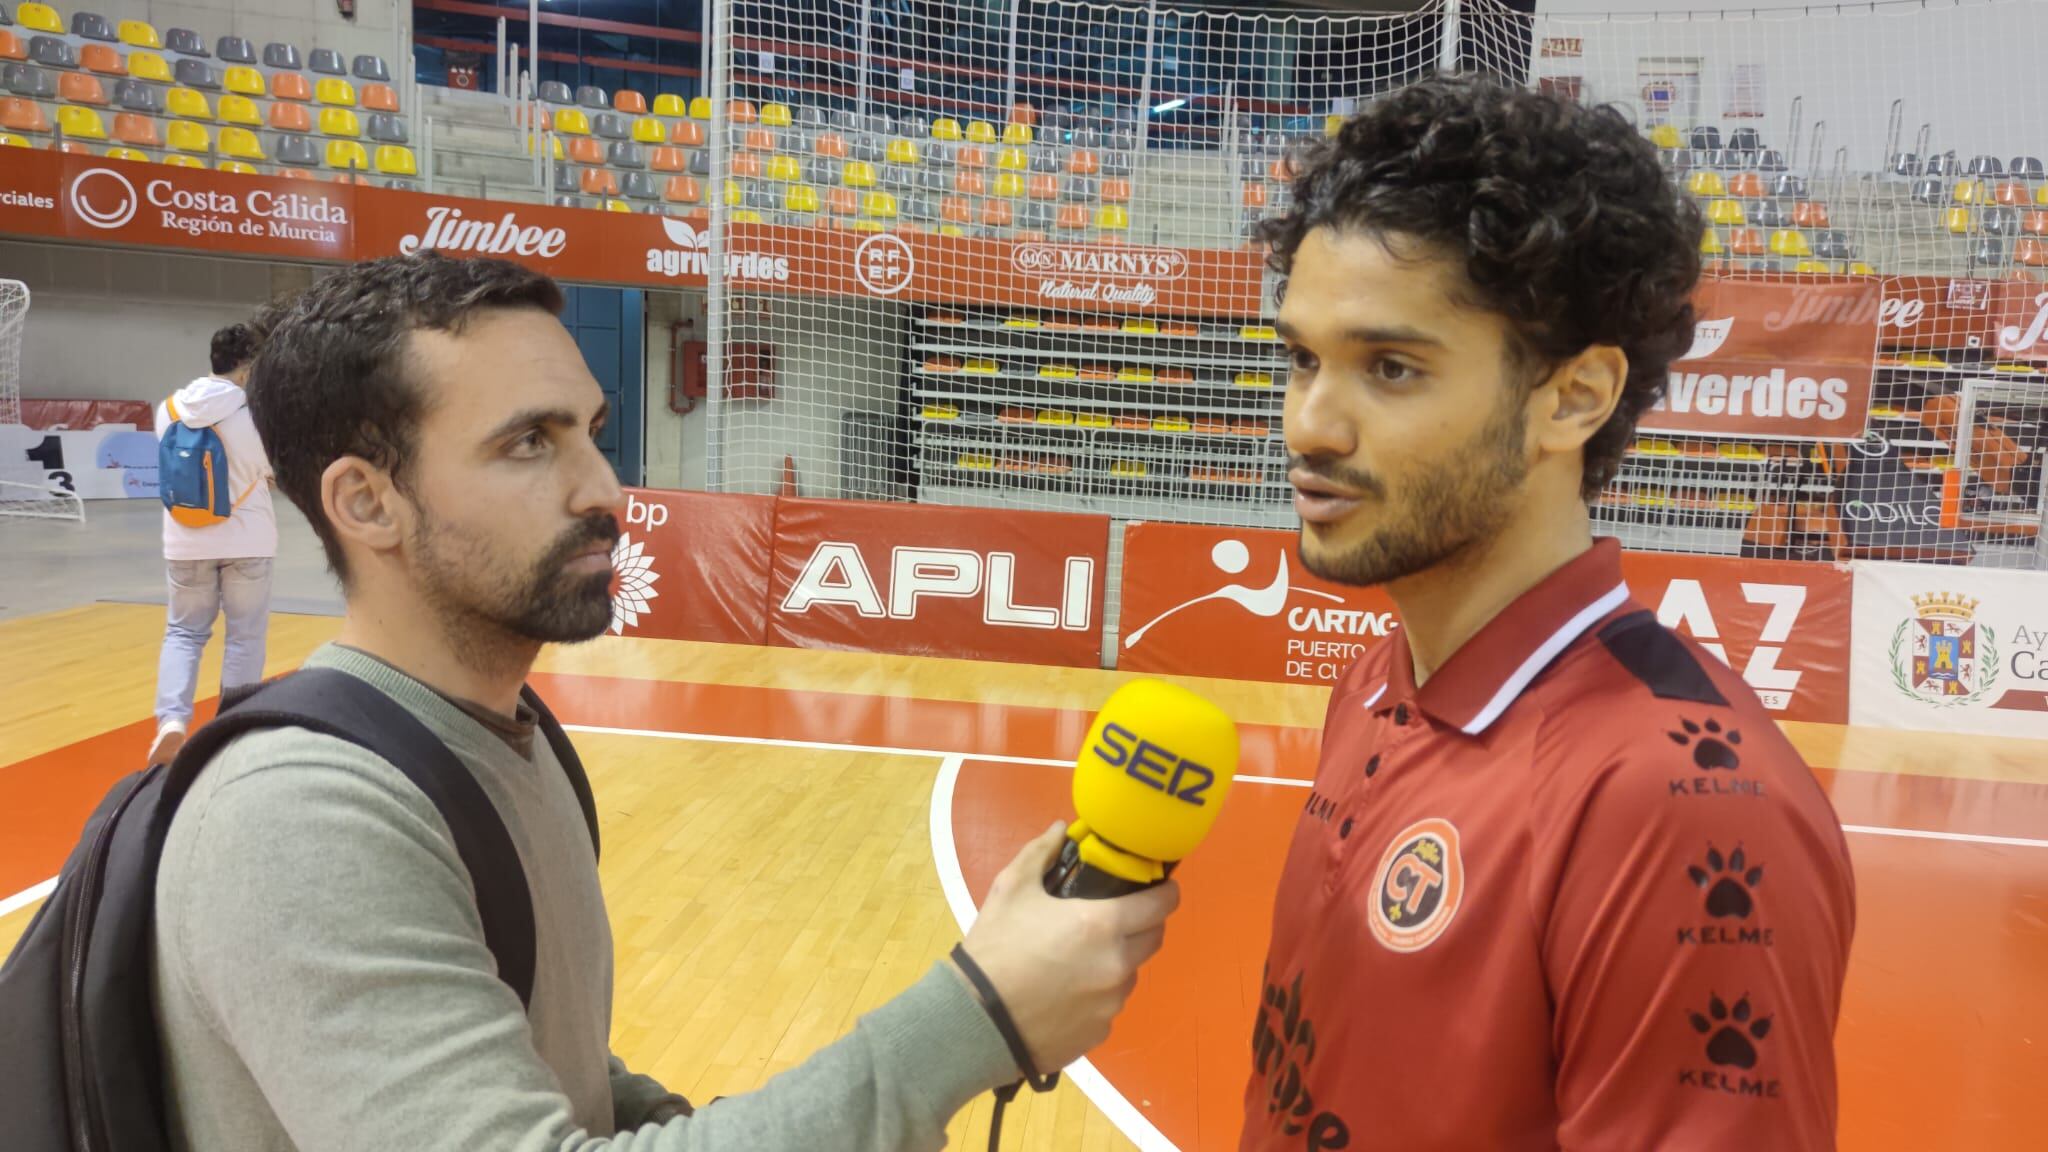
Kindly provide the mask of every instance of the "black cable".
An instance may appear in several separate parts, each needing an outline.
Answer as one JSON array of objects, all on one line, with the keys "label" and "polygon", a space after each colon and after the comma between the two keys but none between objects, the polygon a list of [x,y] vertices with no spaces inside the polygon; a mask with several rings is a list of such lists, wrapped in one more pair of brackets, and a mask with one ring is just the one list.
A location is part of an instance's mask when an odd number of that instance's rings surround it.
[{"label": "black cable", "polygon": [[1019,1031],[991,981],[965,950],[963,943],[952,949],[952,959],[976,990],[987,1013],[1008,1047],[1023,1079],[994,1089],[995,1104],[990,1123],[989,1152],[998,1152],[1003,1118],[1008,1105],[1026,1084],[1041,1093],[1049,1091],[1057,1085],[1060,1073],[1039,1074]]}]

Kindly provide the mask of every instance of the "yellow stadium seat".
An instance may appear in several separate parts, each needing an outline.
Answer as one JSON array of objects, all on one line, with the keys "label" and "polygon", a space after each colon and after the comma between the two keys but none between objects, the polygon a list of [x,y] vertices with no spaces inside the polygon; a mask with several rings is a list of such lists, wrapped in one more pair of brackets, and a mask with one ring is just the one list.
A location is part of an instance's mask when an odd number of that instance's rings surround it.
[{"label": "yellow stadium seat", "polygon": [[1707,216],[1708,222],[1718,225],[1742,225],[1747,222],[1741,203],[1731,199],[1717,199],[1709,202]]},{"label": "yellow stadium seat", "polygon": [[1703,232],[1700,245],[1700,252],[1704,255],[1722,255],[1725,251],[1720,234],[1712,229],[1708,229]]},{"label": "yellow stadium seat", "polygon": [[320,110],[318,124],[320,134],[333,137],[356,138],[361,135],[360,124],[356,113],[349,109],[329,107]]},{"label": "yellow stadium seat", "polygon": [[263,127],[263,117],[256,103],[250,97],[232,94],[221,96],[217,111],[220,120],[226,123],[257,127]]},{"label": "yellow stadium seat", "polygon": [[[151,162],[151,157],[146,153],[136,149],[124,147],[116,147],[108,150],[105,154],[107,158],[146,163]],[[5,143],[3,139],[0,143]]]},{"label": "yellow stadium seat", "polygon": [[1030,145],[1035,137],[1032,125],[1023,123],[1012,122],[1005,125],[1002,135],[1003,143],[1011,145]]},{"label": "yellow stadium seat", "polygon": [[1690,173],[1687,179],[1687,190],[1696,197],[1704,198],[1721,197],[1726,195],[1725,182],[1720,174],[1712,171],[1695,171]]},{"label": "yellow stadium seat", "polygon": [[668,143],[667,130],[661,121],[651,116],[645,116],[634,119],[632,135],[634,140],[639,143],[655,146],[662,146]]},{"label": "yellow stadium seat", "polygon": [[1324,134],[1327,138],[1336,136],[1340,131],[1345,119],[1342,115],[1333,114],[1325,116],[1324,127]]},{"label": "yellow stadium seat", "polygon": [[1015,198],[1024,195],[1025,185],[1023,177],[1015,172],[1000,172],[995,176],[992,186],[992,191],[995,196],[1006,198]]},{"label": "yellow stadium seat", "polygon": [[1769,250],[1776,256],[1803,257],[1811,256],[1811,248],[1805,233],[1791,229],[1779,229],[1772,232],[1769,242]]},{"label": "yellow stadium seat", "polygon": [[14,19],[23,28],[59,36],[66,35],[62,20],[54,8],[40,2],[24,2],[16,9]]},{"label": "yellow stadium seat", "polygon": [[326,106],[353,108],[357,106],[358,100],[354,86],[345,78],[329,76],[319,78],[315,87],[315,102]]},{"label": "yellow stadium seat", "polygon": [[221,130],[218,140],[220,155],[230,158],[258,162],[267,160],[258,136],[247,128],[237,127],[228,127]]},{"label": "yellow stadium seat", "polygon": [[1874,268],[1868,263],[1861,261],[1853,261],[1848,263],[1844,270],[1847,275],[1874,275]]},{"label": "yellow stadium seat", "polygon": [[724,183],[722,191],[722,197],[725,204],[729,207],[739,207],[743,202],[743,189],[737,181],[727,179]]},{"label": "yellow stadium seat", "polygon": [[875,233],[887,231],[886,227],[878,220],[862,219],[842,223],[842,227],[850,231],[866,233]]},{"label": "yellow stadium seat", "polygon": [[166,128],[166,143],[171,150],[177,152],[203,154],[211,151],[211,140],[209,131],[205,126],[187,121],[172,121]]},{"label": "yellow stadium seat", "polygon": [[1807,274],[1828,274],[1832,271],[1826,262],[1809,259],[1803,259],[1796,262],[1792,270],[1794,273]]},{"label": "yellow stadium seat", "polygon": [[608,212],[625,213],[632,213],[632,207],[626,200],[611,198],[605,201],[604,210]]},{"label": "yellow stadium seat", "polygon": [[809,185],[795,184],[785,189],[783,203],[785,210],[798,213],[816,213],[820,208],[820,197],[818,189]]},{"label": "yellow stadium seat", "polygon": [[771,102],[762,105],[759,111],[759,121],[761,125],[773,128],[784,128],[791,127],[793,123],[792,111],[787,104]]},{"label": "yellow stadium seat", "polygon": [[658,117],[675,118],[683,118],[689,115],[687,103],[679,95],[665,93],[656,96],[653,105],[652,114]]},{"label": "yellow stadium seat", "polygon": [[1990,202],[1990,192],[1982,180],[1972,177],[1961,180],[1954,186],[1951,199],[1958,204],[1977,204]]},{"label": "yellow stadium seat", "polygon": [[1649,134],[1650,139],[1658,148],[1667,150],[1676,149],[1681,146],[1681,137],[1676,126],[1669,124],[1661,124],[1652,128]]},{"label": "yellow stadium seat", "polygon": [[730,218],[731,222],[735,224],[763,224],[763,219],[759,213],[750,209],[742,209],[732,212]]},{"label": "yellow stadium seat", "polygon": [[998,149],[996,168],[1007,171],[1020,172],[1027,170],[1029,165],[1028,155],[1023,147],[1006,146]]},{"label": "yellow stadium seat", "polygon": [[137,50],[129,53],[127,59],[129,73],[133,78],[156,83],[169,84],[174,81],[172,71],[163,57],[152,51]]},{"label": "yellow stadium seat", "polygon": [[57,124],[63,136],[70,139],[101,141],[107,139],[104,125],[98,112],[93,108],[74,106],[62,106],[57,109]]},{"label": "yellow stadium seat", "polygon": [[186,88],[172,88],[166,96],[167,114],[174,118],[198,120],[212,120],[215,116],[213,110],[205,95],[197,90]]},{"label": "yellow stadium seat", "polygon": [[136,20],[121,20],[116,30],[119,41],[133,47],[148,49],[161,49],[163,45],[158,31],[148,22]]},{"label": "yellow stadium seat", "polygon": [[842,172],[842,183],[848,187],[873,188],[877,183],[875,166],[869,161],[852,160],[845,163]]},{"label": "yellow stadium seat", "polygon": [[559,135],[587,136],[592,133],[589,118],[583,110],[575,108],[562,108],[554,111],[552,117],[552,130]]},{"label": "yellow stadium seat", "polygon": [[217,164],[216,171],[249,175],[259,175],[259,170],[247,162],[236,160],[228,160]]},{"label": "yellow stadium seat", "polygon": [[326,164],[329,168],[357,171],[369,170],[370,166],[368,155],[360,141],[335,139],[327,141],[325,151]]},{"label": "yellow stadium seat", "polygon": [[935,140],[956,141],[962,140],[962,131],[960,123],[955,119],[948,117],[941,117],[933,121],[930,128],[930,137]]},{"label": "yellow stadium seat", "polygon": [[898,138],[888,142],[886,155],[888,162],[898,164],[918,164],[921,160],[921,152],[917,143],[913,140]]},{"label": "yellow stadium seat", "polygon": [[1129,226],[1128,212],[1125,206],[1120,204],[1102,204],[1097,207],[1095,214],[1095,225],[1098,229],[1109,230],[1127,230]]},{"label": "yellow stadium seat", "polygon": [[1947,231],[1954,234],[1967,234],[1974,231],[1974,217],[1972,211],[1965,207],[1950,207],[1943,212],[1943,223]]},{"label": "yellow stadium seat", "polygon": [[897,204],[893,194],[886,191],[869,191],[864,195],[862,203],[862,214],[868,217],[882,219],[896,218],[897,212]]},{"label": "yellow stadium seat", "polygon": [[770,179],[783,182],[796,182],[802,180],[801,162],[797,157],[779,153],[769,159],[767,174]]},{"label": "yellow stadium seat", "polygon": [[692,119],[709,121],[712,117],[712,102],[707,96],[698,96],[691,99],[689,106],[689,115]]},{"label": "yellow stadium seat", "polygon": [[30,148],[31,146],[28,140],[21,136],[10,133],[0,132],[0,146],[24,148]]},{"label": "yellow stadium seat", "polygon": [[262,73],[253,67],[245,66],[232,66],[225,71],[223,82],[226,90],[240,95],[257,98],[265,98],[268,93]]},{"label": "yellow stadium seat", "polygon": [[163,158],[162,163],[169,166],[193,169],[205,169],[205,163],[194,156],[175,154],[168,154]]},{"label": "yellow stadium seat", "polygon": [[983,144],[992,144],[996,142],[996,133],[994,127],[986,122],[976,121],[968,124],[965,133],[965,138],[971,142]]}]

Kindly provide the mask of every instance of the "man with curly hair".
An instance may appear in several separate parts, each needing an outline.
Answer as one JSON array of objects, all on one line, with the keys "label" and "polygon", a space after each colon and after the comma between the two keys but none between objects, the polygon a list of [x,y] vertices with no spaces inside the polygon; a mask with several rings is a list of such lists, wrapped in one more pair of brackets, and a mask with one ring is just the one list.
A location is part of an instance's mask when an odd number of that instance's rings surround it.
[{"label": "man with curly hair", "polygon": [[1381,99],[1305,160],[1289,211],[1268,226],[1273,265],[1285,280],[1277,326],[1292,355],[1284,422],[1305,567],[1328,580],[1388,588],[1403,628],[1345,672],[1331,697],[1320,764],[1284,866],[1255,1032],[1242,1148],[1261,1152],[1381,1149],[1831,1149],[1837,1111],[1832,1041],[1853,927],[1853,881],[1843,834],[1821,787],[1741,678],[1631,598],[1615,541],[1594,539],[1589,510],[1691,336],[1701,221],[1662,174],[1653,148],[1616,113],[1469,78],[1442,77]]}]

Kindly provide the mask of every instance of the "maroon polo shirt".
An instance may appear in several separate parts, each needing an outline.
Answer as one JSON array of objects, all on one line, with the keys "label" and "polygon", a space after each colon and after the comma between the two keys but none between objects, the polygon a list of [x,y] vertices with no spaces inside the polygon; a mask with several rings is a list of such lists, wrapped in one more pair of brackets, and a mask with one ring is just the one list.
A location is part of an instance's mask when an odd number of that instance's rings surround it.
[{"label": "maroon polo shirt", "polygon": [[1409,646],[1399,633],[1361,657],[1332,693],[1316,782],[1304,805],[1280,883],[1246,1100],[1243,1152],[1336,1150],[1739,1149],[1745,1152],[1834,1148],[1836,1089],[1832,1042],[1853,928],[1853,880],[1842,830],[1819,784],[1741,677],[1630,598],[1615,542],[1604,539],[1517,599],[1417,689]]}]

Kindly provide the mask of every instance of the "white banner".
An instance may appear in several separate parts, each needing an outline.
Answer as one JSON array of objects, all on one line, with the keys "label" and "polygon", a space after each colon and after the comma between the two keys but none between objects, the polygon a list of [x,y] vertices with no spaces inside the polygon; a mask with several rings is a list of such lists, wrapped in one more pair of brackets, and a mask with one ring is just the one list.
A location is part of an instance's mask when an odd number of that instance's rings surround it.
[{"label": "white banner", "polygon": [[2048,573],[1858,561],[1853,568],[1850,720],[1855,725],[2015,736],[2048,739]]}]

